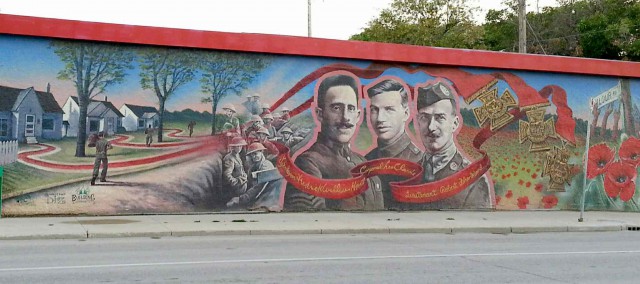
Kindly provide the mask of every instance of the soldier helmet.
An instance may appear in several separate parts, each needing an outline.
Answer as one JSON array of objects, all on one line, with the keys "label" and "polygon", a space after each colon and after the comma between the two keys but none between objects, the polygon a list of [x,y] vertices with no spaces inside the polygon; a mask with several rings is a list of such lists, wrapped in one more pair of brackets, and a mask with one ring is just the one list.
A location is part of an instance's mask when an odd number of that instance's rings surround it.
[{"label": "soldier helmet", "polygon": [[233,137],[230,143],[229,142],[229,146],[243,146],[247,145],[246,141],[241,137]]},{"label": "soldier helmet", "polygon": [[266,148],[262,144],[258,142],[255,142],[251,144],[247,147],[247,154],[250,154],[254,152],[259,151],[266,150]]},{"label": "soldier helmet", "polygon": [[233,104],[228,103],[223,106],[223,110],[229,110],[235,113],[237,112]]},{"label": "soldier helmet", "polygon": [[262,118],[258,115],[252,115],[250,122],[263,122]]},{"label": "soldier helmet", "polygon": [[281,131],[280,132],[284,134],[284,133],[288,133],[293,134],[293,130],[292,132],[291,128],[287,127],[283,127]]},{"label": "soldier helmet", "polygon": [[265,114],[262,118],[265,119],[269,119],[273,120],[274,118],[272,114],[270,113]]},{"label": "soldier helmet", "polygon": [[289,112],[290,110],[290,109],[286,107],[282,107],[281,112]]},{"label": "soldier helmet", "polygon": [[270,108],[270,104],[266,103],[263,103],[261,107],[264,108],[270,109],[268,108]]},{"label": "soldier helmet", "polygon": [[260,96],[260,94],[256,93],[255,92],[252,96],[252,97],[256,97],[259,98]]},{"label": "soldier helmet", "polygon": [[455,104],[455,94],[448,85],[442,82],[437,82],[435,84],[423,87],[419,87],[418,89],[417,108],[420,109],[426,107],[435,103],[441,100],[450,100]]},{"label": "soldier helmet", "polygon": [[261,126],[256,132],[256,133],[260,133],[268,135],[270,135],[270,134],[267,128]]}]

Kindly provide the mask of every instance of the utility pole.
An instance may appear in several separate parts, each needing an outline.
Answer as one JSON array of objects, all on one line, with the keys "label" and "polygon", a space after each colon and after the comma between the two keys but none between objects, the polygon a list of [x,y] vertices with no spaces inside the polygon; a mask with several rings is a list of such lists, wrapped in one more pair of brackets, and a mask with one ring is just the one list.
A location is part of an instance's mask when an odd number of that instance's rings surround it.
[{"label": "utility pole", "polygon": [[311,37],[311,30],[312,32],[311,23],[311,0],[308,0],[308,37]]},{"label": "utility pole", "polygon": [[518,0],[518,10],[519,28],[518,32],[519,36],[519,50],[518,48],[519,53],[527,53],[526,48],[526,28],[527,24],[526,23],[526,0]]}]

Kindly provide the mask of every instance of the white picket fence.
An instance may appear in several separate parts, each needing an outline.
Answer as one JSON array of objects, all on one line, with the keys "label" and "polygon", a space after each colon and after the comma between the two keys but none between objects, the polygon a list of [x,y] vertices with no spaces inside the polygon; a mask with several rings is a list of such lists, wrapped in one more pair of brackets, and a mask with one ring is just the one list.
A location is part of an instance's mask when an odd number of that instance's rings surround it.
[{"label": "white picket fence", "polygon": [[4,141],[0,142],[0,166],[2,165],[6,165],[14,162],[17,160],[18,148],[18,144],[17,140],[13,140],[15,141]]}]

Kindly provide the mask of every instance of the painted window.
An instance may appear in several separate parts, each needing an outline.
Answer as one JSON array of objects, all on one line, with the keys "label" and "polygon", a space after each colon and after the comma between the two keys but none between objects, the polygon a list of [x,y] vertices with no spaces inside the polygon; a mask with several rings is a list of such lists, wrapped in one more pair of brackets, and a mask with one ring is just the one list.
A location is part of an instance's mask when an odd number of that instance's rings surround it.
[{"label": "painted window", "polygon": [[42,123],[42,129],[45,130],[54,130],[54,120],[50,118],[43,118]]},{"label": "painted window", "polygon": [[90,122],[89,129],[90,132],[95,132],[99,130],[99,121],[95,120],[91,120]]},{"label": "painted window", "polygon": [[145,127],[144,122],[144,120],[139,120],[138,123],[138,127],[142,128]]},{"label": "painted window", "polygon": [[8,119],[0,119],[0,137],[5,137],[9,136],[9,130],[8,132],[9,126]]}]

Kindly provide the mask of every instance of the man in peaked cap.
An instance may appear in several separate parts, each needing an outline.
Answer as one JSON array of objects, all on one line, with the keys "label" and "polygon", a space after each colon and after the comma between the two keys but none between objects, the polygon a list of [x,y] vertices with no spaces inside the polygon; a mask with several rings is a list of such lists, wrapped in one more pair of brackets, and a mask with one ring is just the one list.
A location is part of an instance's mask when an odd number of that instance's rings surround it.
[{"label": "man in peaked cap", "polygon": [[[462,120],[458,113],[457,95],[447,83],[438,82],[417,89],[417,105],[418,113],[416,119],[421,140],[426,150],[421,162],[424,169],[423,182],[431,182],[441,180],[450,176],[468,166],[470,162],[464,158],[461,152],[456,146],[455,139],[456,130],[461,126]],[[429,203],[406,206],[410,209],[469,209],[492,208],[489,183],[486,174],[467,188],[452,197]]]},{"label": "man in peaked cap", "polygon": [[246,141],[241,137],[233,137],[229,145],[229,152],[223,157],[223,181],[230,190],[227,194],[230,196],[237,196],[246,193],[248,177],[244,169],[242,158],[240,157],[240,153],[245,145],[247,145]]},{"label": "man in peaked cap", "polygon": [[[387,79],[379,82],[367,89],[367,94],[370,99],[369,110],[370,125],[376,135],[377,143],[375,148],[365,155],[366,160],[370,160],[384,158],[396,158],[414,162],[420,161],[423,155],[422,151],[412,142],[406,131],[407,122],[410,116],[409,105],[409,97],[403,84],[396,80],[392,79]],[[390,182],[396,182],[406,179],[401,177],[392,175],[381,175],[383,193],[385,207],[397,209],[400,207],[395,201],[391,193]]]}]

